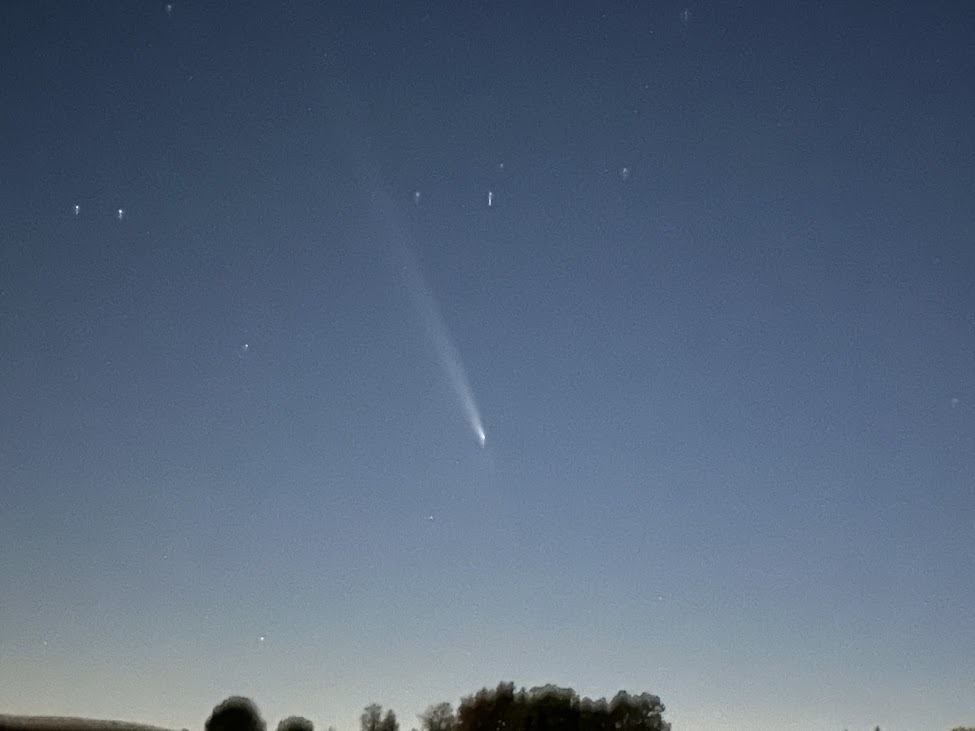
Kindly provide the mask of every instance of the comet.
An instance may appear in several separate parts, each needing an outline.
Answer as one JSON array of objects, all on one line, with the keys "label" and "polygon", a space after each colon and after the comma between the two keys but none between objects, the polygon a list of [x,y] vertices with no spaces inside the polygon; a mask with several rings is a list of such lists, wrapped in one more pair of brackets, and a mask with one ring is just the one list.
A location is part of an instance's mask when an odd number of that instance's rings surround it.
[{"label": "comet", "polygon": [[460,353],[452,339],[434,295],[423,274],[419,262],[410,248],[403,246],[402,251],[405,261],[403,269],[409,290],[429,336],[449,384],[457,399],[467,424],[471,430],[479,447],[484,448],[486,441],[486,434],[474,393],[469,381]]},{"label": "comet", "polygon": [[[399,259],[400,269],[405,275],[407,288],[429,337],[448,383],[458,402],[464,419],[474,438],[477,446],[484,449],[487,437],[479,409],[460,353],[452,338],[432,290],[428,283],[409,237],[409,228],[398,206],[385,189],[379,169],[360,134],[356,130],[363,128],[353,105],[345,108],[351,123],[342,123],[343,114],[336,113],[333,130],[341,148],[345,150],[353,167],[353,172],[359,183],[370,193],[369,197],[380,237],[387,246],[386,252]],[[421,196],[419,191],[413,191],[412,197],[414,205],[419,205]],[[489,196],[489,205],[493,203],[493,191]]]}]

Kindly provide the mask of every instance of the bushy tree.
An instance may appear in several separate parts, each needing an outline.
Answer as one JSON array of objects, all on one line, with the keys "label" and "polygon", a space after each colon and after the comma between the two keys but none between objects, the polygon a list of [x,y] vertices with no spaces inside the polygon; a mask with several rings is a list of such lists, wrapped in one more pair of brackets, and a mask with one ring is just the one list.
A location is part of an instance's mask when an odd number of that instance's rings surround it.
[{"label": "bushy tree", "polygon": [[373,703],[365,707],[363,714],[360,717],[360,723],[361,731],[399,731],[399,725],[394,712],[390,709],[383,715],[383,709],[381,705]]},{"label": "bushy tree", "polygon": [[620,691],[609,704],[605,699],[593,700],[579,697],[572,689],[549,685],[515,692],[513,683],[501,683],[495,690],[483,689],[473,696],[463,698],[457,711],[455,731],[669,731],[670,726],[663,718],[664,707],[658,696],[645,693],[636,696]]},{"label": "bushy tree", "polygon": [[494,691],[484,688],[473,695],[462,699],[457,712],[457,731],[519,731],[522,727],[522,718],[525,707],[525,693],[523,689],[516,694],[513,683],[500,683]]},{"label": "bushy tree", "polygon": [[580,700],[579,709],[580,716],[579,723],[581,731],[614,731],[614,726],[610,716],[608,703],[605,698],[594,700],[584,698]]},{"label": "bushy tree", "polygon": [[314,731],[314,727],[313,722],[306,718],[299,716],[291,716],[279,722],[277,731]]},{"label": "bushy tree", "polygon": [[646,693],[636,696],[632,696],[624,691],[620,691],[609,704],[609,714],[617,731],[669,731],[670,725],[663,720],[662,715],[665,709],[659,697]]},{"label": "bushy tree", "polygon": [[205,731],[266,731],[266,725],[255,703],[246,697],[240,696],[231,696],[216,706],[205,724]]},{"label": "bushy tree", "polygon": [[360,717],[360,731],[380,731],[380,727],[382,720],[382,706],[374,703],[365,707],[363,713]]},{"label": "bushy tree", "polygon": [[579,699],[574,690],[551,685],[532,688],[525,697],[526,707],[521,731],[579,731],[580,714]]},{"label": "bushy tree", "polygon": [[429,706],[426,711],[418,715],[421,723],[421,731],[455,731],[457,724],[457,718],[450,703],[445,702]]}]

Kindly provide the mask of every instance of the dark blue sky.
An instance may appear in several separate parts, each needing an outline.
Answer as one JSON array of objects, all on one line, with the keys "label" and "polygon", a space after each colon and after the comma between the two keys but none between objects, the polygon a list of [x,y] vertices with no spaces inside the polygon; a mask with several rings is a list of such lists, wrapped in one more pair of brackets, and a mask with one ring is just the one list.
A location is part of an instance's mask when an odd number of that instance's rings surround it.
[{"label": "dark blue sky", "polygon": [[[293,712],[352,731],[365,703],[394,707],[407,730],[425,707],[507,679],[529,686],[554,681],[595,697],[626,689],[659,693],[677,730],[940,729],[975,720],[975,581],[975,3],[642,2],[609,3],[286,3],[28,2],[3,7],[0,36],[0,711],[101,716],[198,729],[214,704],[232,692],[252,695],[272,722]],[[449,347],[455,347],[488,436],[480,450],[448,373]]]}]

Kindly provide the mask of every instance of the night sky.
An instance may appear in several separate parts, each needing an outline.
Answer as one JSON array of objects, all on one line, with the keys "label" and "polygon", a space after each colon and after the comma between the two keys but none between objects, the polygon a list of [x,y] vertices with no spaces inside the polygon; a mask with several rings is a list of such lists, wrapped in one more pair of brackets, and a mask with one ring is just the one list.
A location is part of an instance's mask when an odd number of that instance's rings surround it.
[{"label": "night sky", "polygon": [[5,2],[0,13],[0,712],[116,718],[198,730],[216,702],[235,692],[253,697],[271,723],[293,713],[353,731],[367,702],[393,707],[407,730],[426,706],[508,680],[527,687],[552,681],[596,698],[624,689],[659,693],[676,730],[948,729],[975,716],[975,2],[366,2],[106,2]]}]

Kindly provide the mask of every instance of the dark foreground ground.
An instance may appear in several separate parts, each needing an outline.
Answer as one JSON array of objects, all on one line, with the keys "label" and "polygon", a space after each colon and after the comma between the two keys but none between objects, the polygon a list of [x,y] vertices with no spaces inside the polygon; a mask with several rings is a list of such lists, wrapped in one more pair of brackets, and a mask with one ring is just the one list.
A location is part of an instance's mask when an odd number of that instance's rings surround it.
[{"label": "dark foreground ground", "polygon": [[0,714],[0,731],[178,731],[143,724],[115,721],[62,717],[18,716]]}]

